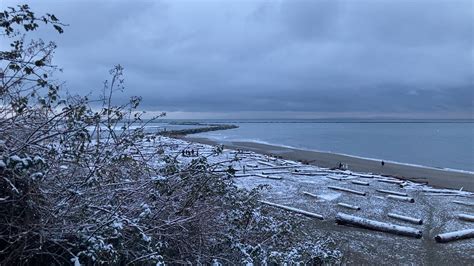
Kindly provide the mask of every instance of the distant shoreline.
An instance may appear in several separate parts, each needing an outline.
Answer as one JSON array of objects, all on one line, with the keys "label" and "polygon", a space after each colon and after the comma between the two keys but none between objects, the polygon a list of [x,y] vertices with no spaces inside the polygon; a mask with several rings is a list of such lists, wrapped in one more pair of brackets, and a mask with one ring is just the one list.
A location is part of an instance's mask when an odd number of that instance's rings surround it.
[{"label": "distant shoreline", "polygon": [[224,144],[227,148],[253,151],[258,153],[276,156],[289,160],[304,162],[313,165],[329,168],[337,167],[339,162],[348,165],[348,170],[359,172],[386,175],[421,183],[425,183],[435,187],[458,189],[474,192],[474,174],[467,172],[453,170],[453,171],[428,167],[397,163],[388,161],[382,166],[380,161],[372,159],[351,156],[347,155],[325,152],[312,151],[280,146],[251,142],[240,141],[230,142],[220,142],[205,138],[188,136],[184,136],[183,139],[189,141],[212,145],[220,144]]},{"label": "distant shoreline", "polygon": [[[239,127],[235,125],[221,124],[217,125],[213,124],[192,124],[195,125],[202,125],[203,127],[196,128],[184,129],[164,131],[159,132],[160,135],[174,137],[181,138],[189,134],[194,134],[213,131],[232,129],[238,128]],[[183,124],[186,125],[191,125],[189,124]]]}]

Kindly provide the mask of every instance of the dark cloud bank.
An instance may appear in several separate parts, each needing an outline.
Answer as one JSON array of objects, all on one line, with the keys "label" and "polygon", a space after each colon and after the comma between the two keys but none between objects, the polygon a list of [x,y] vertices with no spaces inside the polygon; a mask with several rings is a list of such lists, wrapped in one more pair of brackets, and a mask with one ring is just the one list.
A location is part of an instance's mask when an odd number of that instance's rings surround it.
[{"label": "dark cloud bank", "polygon": [[337,116],[341,114],[358,116],[441,117],[473,118],[474,86],[473,2],[469,0],[331,1],[300,1],[296,0],[264,1],[235,0],[229,1],[31,1],[30,6],[39,12],[53,12],[70,25],[63,36],[46,34],[42,37],[56,39],[59,45],[55,61],[65,69],[60,78],[66,80],[70,90],[81,93],[98,90],[110,67],[119,62],[126,68],[126,93],[120,97],[131,95],[141,95],[145,98],[143,107],[149,110],[176,112],[177,117],[193,114],[226,114],[248,116],[290,114],[297,117]]}]

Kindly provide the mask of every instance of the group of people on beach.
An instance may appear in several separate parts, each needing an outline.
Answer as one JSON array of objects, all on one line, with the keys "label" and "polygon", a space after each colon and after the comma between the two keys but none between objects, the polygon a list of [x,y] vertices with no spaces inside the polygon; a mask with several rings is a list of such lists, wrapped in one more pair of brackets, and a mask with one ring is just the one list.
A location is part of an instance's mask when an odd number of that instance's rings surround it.
[{"label": "group of people on beach", "polygon": [[199,150],[195,149],[197,150],[191,149],[192,150],[187,149],[183,149],[182,152],[182,156],[185,157],[195,157],[199,156]]},{"label": "group of people on beach", "polygon": [[[336,169],[345,170],[349,169],[348,168],[348,165],[346,164],[341,163],[343,162],[338,162],[338,167],[337,165]],[[381,164],[382,168],[385,164],[385,163],[382,159]]]}]

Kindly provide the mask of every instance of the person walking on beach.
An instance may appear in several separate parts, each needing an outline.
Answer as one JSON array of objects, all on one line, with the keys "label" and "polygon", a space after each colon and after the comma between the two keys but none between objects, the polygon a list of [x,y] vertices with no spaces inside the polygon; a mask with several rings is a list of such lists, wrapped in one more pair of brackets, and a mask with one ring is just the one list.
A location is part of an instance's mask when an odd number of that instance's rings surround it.
[{"label": "person walking on beach", "polygon": [[382,159],[381,163],[382,167],[386,164],[385,163]]}]

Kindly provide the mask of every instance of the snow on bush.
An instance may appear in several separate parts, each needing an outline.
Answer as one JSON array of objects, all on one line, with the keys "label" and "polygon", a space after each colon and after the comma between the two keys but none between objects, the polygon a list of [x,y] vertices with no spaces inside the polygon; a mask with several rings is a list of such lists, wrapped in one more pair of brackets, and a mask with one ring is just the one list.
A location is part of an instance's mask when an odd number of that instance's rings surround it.
[{"label": "snow on bush", "polygon": [[[237,188],[230,177],[225,174],[213,171],[217,167],[208,163],[205,157],[199,157],[187,164],[180,163],[176,157],[165,153],[164,147],[168,144],[155,135],[143,133],[148,122],[141,119],[143,112],[136,111],[141,99],[133,96],[127,104],[113,105],[113,94],[123,89],[123,67],[117,66],[110,71],[111,79],[105,83],[102,97],[98,99],[60,93],[60,87],[50,77],[56,68],[52,63],[52,56],[56,45],[38,40],[26,42],[21,29],[27,32],[37,29],[40,23],[50,24],[62,34],[62,25],[54,15],[38,17],[25,5],[0,13],[2,38],[11,42],[10,50],[1,51],[0,128],[0,264],[107,264],[222,263],[243,263],[324,262],[339,259],[340,254],[331,250],[330,244],[323,239],[316,239],[310,243],[298,239],[296,224],[289,222],[287,213],[271,212],[258,204],[260,188],[249,191]],[[222,147],[216,147],[215,153],[222,152]]]}]

